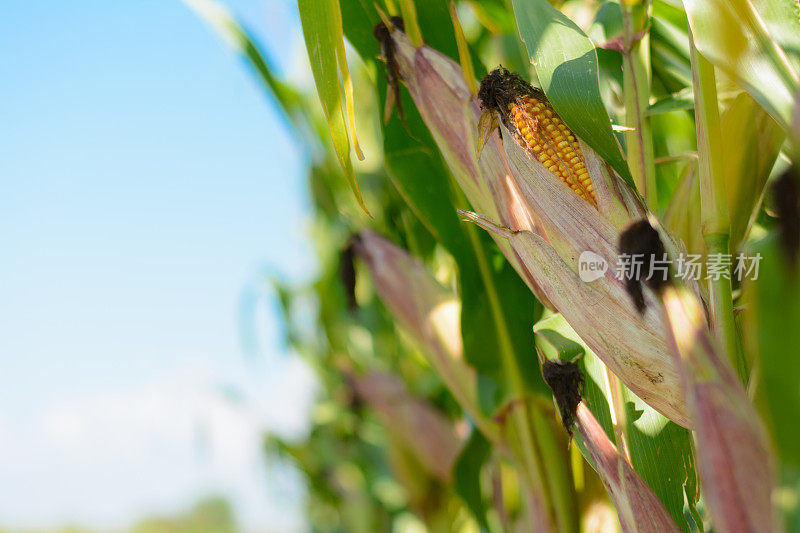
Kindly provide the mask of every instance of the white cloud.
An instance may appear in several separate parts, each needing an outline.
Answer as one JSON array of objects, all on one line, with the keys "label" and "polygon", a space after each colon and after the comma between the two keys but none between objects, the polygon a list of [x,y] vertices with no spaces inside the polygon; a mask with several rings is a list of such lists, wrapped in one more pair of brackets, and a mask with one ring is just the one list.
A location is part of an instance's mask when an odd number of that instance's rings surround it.
[{"label": "white cloud", "polygon": [[[262,442],[266,428],[291,438],[305,434],[315,386],[312,371],[296,357],[272,362],[273,370],[267,379],[255,379],[252,369],[233,381],[241,398],[235,401],[223,394],[214,372],[187,361],[173,370],[136,387],[110,390],[101,386],[78,397],[62,398],[36,412],[30,420],[0,418],[0,480],[0,515],[5,525],[32,527],[60,525],[67,521],[99,527],[122,527],[146,513],[158,512],[175,513],[191,505],[195,499],[217,492],[230,497],[243,524],[253,531],[295,531],[302,528],[301,484],[297,475],[268,476],[264,466]],[[292,502],[275,501],[275,492],[292,494]],[[284,486],[269,486],[280,478]]]}]

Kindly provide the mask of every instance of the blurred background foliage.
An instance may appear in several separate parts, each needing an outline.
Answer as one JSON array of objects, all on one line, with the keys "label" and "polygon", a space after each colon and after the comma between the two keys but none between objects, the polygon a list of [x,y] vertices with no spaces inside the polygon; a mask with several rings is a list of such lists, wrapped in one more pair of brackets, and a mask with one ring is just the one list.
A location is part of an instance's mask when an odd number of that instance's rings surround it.
[{"label": "blurred background foliage", "polygon": [[[404,120],[396,113],[383,123],[388,83],[372,29],[380,19],[373,3],[354,0],[298,2],[319,93],[294,87],[272,75],[268,55],[220,4],[206,0],[185,0],[244,57],[269,94],[280,105],[308,159],[307,178],[313,209],[310,233],[317,260],[317,276],[300,287],[269,278],[282,308],[286,344],[315,369],[323,390],[312,413],[313,428],[305,440],[287,441],[268,435],[264,447],[269,458],[292,461],[306,475],[308,517],[313,531],[505,531],[529,529],[531,498],[512,452],[505,453],[479,433],[430,363],[420,344],[401,328],[378,297],[367,270],[353,260],[351,237],[368,227],[421,260],[440,284],[460,298],[464,361],[476,371],[480,413],[504,426],[506,416],[521,400],[539,417],[534,437],[547,471],[547,481],[564,493],[551,502],[564,530],[613,531],[619,527],[613,505],[580,446],[569,446],[542,381],[534,345],[562,356],[582,354],[580,365],[587,377],[586,401],[612,441],[620,445],[605,367],[558,314],[546,313],[488,236],[459,221],[455,209],[468,206],[405,87],[399,91]],[[745,331],[746,375],[763,359],[762,371],[752,374],[748,387],[775,433],[782,454],[780,503],[789,526],[797,514],[797,435],[779,422],[797,414],[797,374],[785,356],[798,353],[798,299],[778,294],[797,286],[796,265],[785,264],[775,242],[778,225],[768,190],[791,162],[790,134],[800,55],[797,6],[780,0],[751,2],[604,2],[588,0],[510,2],[504,1],[387,0],[377,4],[391,15],[414,9],[424,43],[461,62],[451,10],[458,17],[477,78],[500,63],[541,85],[563,119],[645,195],[651,208],[691,253],[708,254],[702,230],[700,173],[704,155],[696,136],[689,24],[691,18],[698,48],[715,66],[723,157],[717,160],[727,195],[731,251],[760,250],[765,257],[761,279],[751,287],[732,286],[738,329]],[[621,384],[630,461],[683,531],[705,530],[708,520],[695,469],[690,432],[661,416]],[[565,80],[554,74],[570,52],[586,58],[587,71],[574,70]],[[652,150],[644,159],[650,170],[626,166],[642,142]],[[649,125],[645,133],[609,127],[606,114],[614,125],[630,126],[635,115]],[[511,359],[503,359],[500,329],[507,330]],[[558,32],[547,33],[536,26],[562,20]],[[352,158],[356,130],[364,159]],[[502,309],[492,309],[491,289],[500,294]],[[781,330],[758,329],[754,324],[781,324]],[[420,442],[435,441],[436,456]],[[422,418],[433,421],[425,427],[411,422]],[[154,526],[134,531],[174,531]],[[738,312],[749,297],[749,312]],[[529,68],[528,53],[539,68]]]},{"label": "blurred background foliage", "polygon": [[[154,516],[141,519],[136,524],[126,531],[126,533],[237,533],[241,531],[236,525],[231,507],[225,499],[217,497],[213,497],[201,501],[193,508],[183,514],[175,516]],[[96,529],[86,529],[75,527],[68,527],[54,531],[49,529],[49,533],[97,533]],[[0,529],[1,533],[45,533],[41,530],[14,530]]]}]

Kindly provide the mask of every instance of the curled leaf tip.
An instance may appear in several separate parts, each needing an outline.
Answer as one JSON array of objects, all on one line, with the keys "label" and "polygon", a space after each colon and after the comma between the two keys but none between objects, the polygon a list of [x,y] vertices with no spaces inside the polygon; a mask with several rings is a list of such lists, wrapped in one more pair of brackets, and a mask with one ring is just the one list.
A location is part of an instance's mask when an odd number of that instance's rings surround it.
[{"label": "curled leaf tip", "polygon": [[483,215],[469,211],[461,210],[457,210],[457,211],[464,221],[473,222],[485,230],[491,233],[497,234],[505,238],[509,238],[517,232],[505,226],[498,224],[487,217]]},{"label": "curled leaf tip", "polygon": [[576,410],[582,398],[584,379],[579,367],[573,362],[557,360],[545,360],[542,366],[542,372],[544,380],[551,389],[555,398],[566,431],[571,435],[576,417]]},{"label": "curled leaf tip", "polygon": [[645,283],[652,289],[657,292],[667,285],[670,280],[665,248],[658,232],[645,218],[629,225],[620,235],[619,244],[620,263],[624,268],[625,287],[640,314],[644,312],[645,304],[641,283]]}]

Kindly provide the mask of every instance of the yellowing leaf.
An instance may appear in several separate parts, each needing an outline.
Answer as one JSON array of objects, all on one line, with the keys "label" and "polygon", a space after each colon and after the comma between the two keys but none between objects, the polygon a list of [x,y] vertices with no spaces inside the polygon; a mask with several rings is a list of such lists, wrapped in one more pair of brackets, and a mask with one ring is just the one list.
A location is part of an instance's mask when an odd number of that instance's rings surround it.
[{"label": "yellowing leaf", "polygon": [[360,158],[363,158],[356,139],[353,106],[352,83],[346,61],[344,46],[341,12],[338,0],[297,0],[305,42],[317,90],[331,134],[335,151],[347,179],[361,207],[369,214],[357,185],[350,155],[350,140],[345,118],[339,80],[340,72],[343,81],[345,92],[345,103],[355,146]]},{"label": "yellowing leaf", "polygon": [[765,185],[785,137],[784,133],[778,125],[749,95],[742,93],[733,102],[721,117],[722,142],[725,152],[723,162],[725,183],[730,221],[730,249],[735,251],[746,235],[757,213],[756,209],[760,205]]},{"label": "yellowing leaf", "polygon": [[793,97],[798,88],[798,77],[785,52],[771,34],[768,27],[749,0],[683,0],[695,42],[700,53],[739,84],[784,128],[790,123]]}]

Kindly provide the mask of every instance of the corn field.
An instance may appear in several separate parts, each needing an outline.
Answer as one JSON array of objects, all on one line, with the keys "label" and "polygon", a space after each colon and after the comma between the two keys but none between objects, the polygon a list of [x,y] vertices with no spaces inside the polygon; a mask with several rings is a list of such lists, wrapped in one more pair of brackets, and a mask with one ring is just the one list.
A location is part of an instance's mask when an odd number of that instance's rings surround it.
[{"label": "corn field", "polygon": [[223,6],[208,0],[186,0],[247,62],[284,115],[308,161],[308,185],[314,211],[310,228],[318,263],[317,278],[299,287],[272,280],[284,316],[286,343],[315,369],[322,387],[309,436],[300,442],[267,437],[266,454],[289,460],[306,475],[308,519],[313,531],[551,532],[600,531],[692,531],[743,532],[800,531],[800,175],[794,162],[800,153],[800,4],[795,0],[297,0],[314,88],[296,87],[273,74],[267,54]]}]

